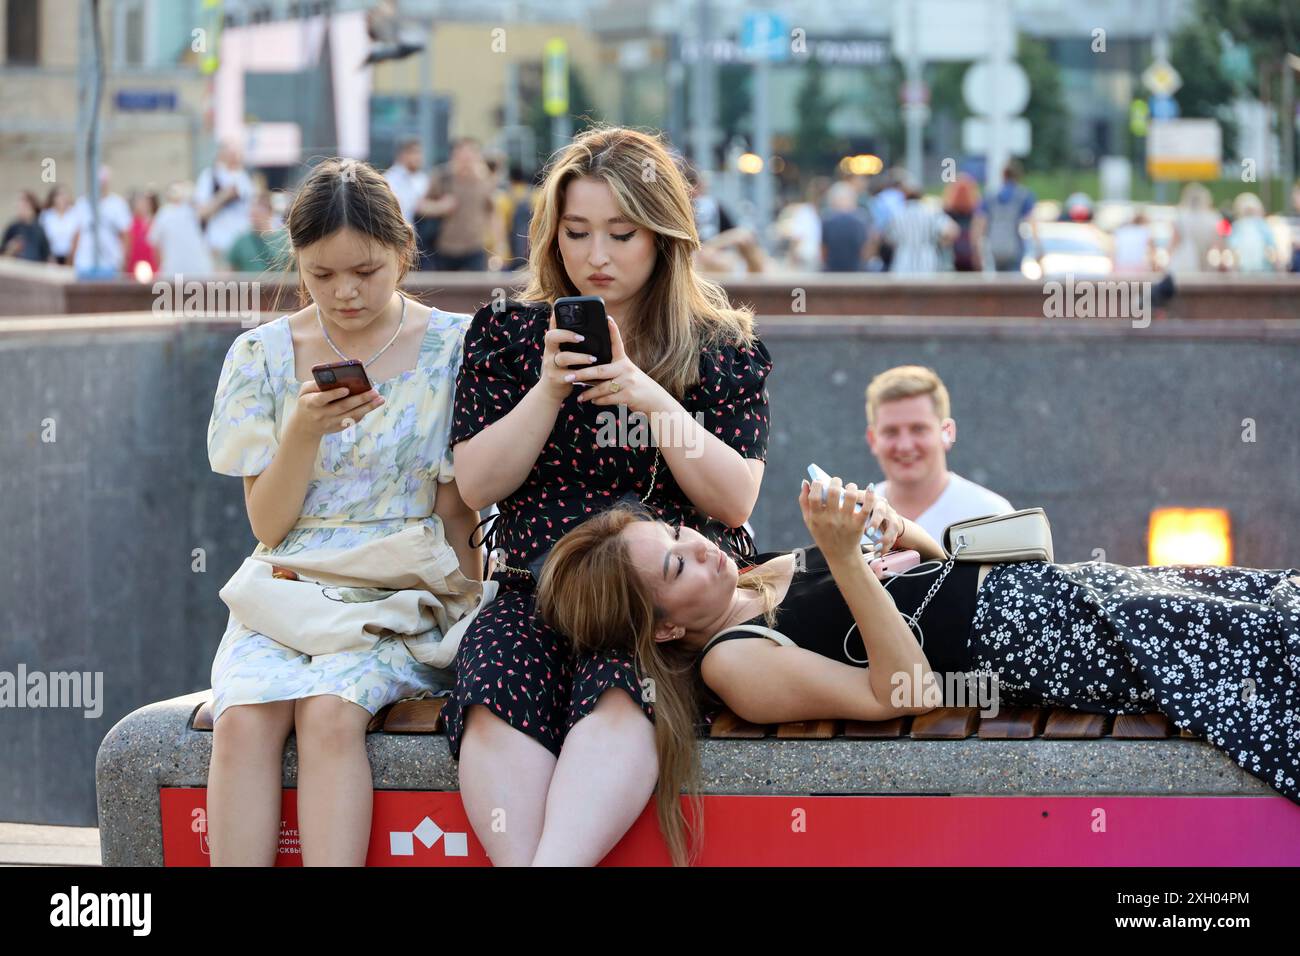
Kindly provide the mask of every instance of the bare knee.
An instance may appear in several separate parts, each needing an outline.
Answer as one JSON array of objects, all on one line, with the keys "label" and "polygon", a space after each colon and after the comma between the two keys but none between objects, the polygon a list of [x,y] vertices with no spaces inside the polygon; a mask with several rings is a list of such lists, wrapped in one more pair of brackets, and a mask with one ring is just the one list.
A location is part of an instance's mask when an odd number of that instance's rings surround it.
[{"label": "bare knee", "polygon": [[330,695],[322,695],[299,700],[295,710],[294,721],[299,750],[309,749],[317,752],[338,754],[351,750],[364,741],[365,732],[370,716],[366,710],[355,703]]},{"label": "bare knee", "polygon": [[247,753],[259,751],[272,751],[279,754],[293,725],[294,701],[278,701],[260,704],[236,705],[225,708],[213,725],[213,754],[216,760],[229,753]]}]

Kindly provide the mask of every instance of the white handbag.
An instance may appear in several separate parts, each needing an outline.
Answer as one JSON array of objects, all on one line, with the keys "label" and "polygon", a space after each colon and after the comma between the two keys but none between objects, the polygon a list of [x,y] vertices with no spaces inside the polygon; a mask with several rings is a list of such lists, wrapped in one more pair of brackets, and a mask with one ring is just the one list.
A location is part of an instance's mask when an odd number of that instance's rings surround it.
[{"label": "white handbag", "polygon": [[1029,508],[1010,512],[979,517],[954,523],[945,528],[941,543],[948,557],[962,562],[996,563],[1024,561],[1054,561],[1054,553],[1050,524],[1043,508]]}]

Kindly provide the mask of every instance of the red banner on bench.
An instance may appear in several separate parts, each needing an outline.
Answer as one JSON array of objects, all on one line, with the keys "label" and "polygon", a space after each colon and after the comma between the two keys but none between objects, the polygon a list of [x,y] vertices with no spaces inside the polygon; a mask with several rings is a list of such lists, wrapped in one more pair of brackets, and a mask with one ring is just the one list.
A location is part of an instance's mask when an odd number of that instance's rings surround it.
[{"label": "red banner on bench", "polygon": [[[1300,866],[1300,808],[1281,797],[1170,797],[805,796],[704,795],[706,839],[700,865],[787,866]],[[368,866],[486,866],[490,862],[469,825],[458,792],[375,791]],[[162,788],[161,795],[164,864],[170,866],[205,866],[209,864],[205,788]],[[651,804],[602,864],[609,866],[661,866],[669,863]],[[283,791],[281,843],[277,866],[300,866],[295,790]]]}]

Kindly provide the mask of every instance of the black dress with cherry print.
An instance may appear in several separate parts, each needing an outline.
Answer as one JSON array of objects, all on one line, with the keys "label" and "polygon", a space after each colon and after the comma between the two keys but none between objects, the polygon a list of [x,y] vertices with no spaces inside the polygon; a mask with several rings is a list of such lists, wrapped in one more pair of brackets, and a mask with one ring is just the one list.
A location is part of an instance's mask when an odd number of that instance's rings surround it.
[{"label": "black dress with cherry print", "polygon": [[[495,601],[482,610],[463,638],[456,657],[457,683],[443,712],[451,754],[458,759],[466,707],[482,703],[515,728],[535,738],[557,756],[569,729],[592,709],[604,690],[624,688],[653,720],[653,705],[631,658],[614,655],[575,655],[567,640],[541,622],[535,611],[531,574],[496,571],[501,588]],[[527,569],[570,529],[627,496],[642,497],[648,489],[655,460],[654,447],[608,446],[600,440],[601,428],[620,408],[577,402],[581,389],[576,386],[559,410],[553,429],[524,483],[502,502],[488,538],[489,546],[503,551],[506,565]],[[454,447],[508,414],[538,381],[550,314],[549,304],[508,301],[501,307],[483,306],[475,316],[464,341],[464,355],[457,382],[450,441]],[[772,362],[764,345],[756,339],[748,348],[727,343],[701,352],[698,381],[680,402],[689,414],[702,417],[703,427],[747,459],[765,460],[769,430],[768,399],[764,384]],[[663,521],[686,524],[738,556],[750,548],[746,535],[698,512],[680,488],[661,457],[648,505]]]}]

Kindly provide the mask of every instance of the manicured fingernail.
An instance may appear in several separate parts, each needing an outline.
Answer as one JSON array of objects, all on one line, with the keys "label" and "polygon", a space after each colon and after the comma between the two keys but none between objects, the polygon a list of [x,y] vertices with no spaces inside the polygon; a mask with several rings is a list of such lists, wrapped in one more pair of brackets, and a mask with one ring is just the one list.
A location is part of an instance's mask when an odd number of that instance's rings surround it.
[{"label": "manicured fingernail", "polygon": [[575,341],[579,342],[584,341],[584,335],[574,333],[578,336],[577,337]]},{"label": "manicured fingernail", "polygon": [[571,373],[564,376],[564,382],[573,382],[575,379],[575,375]]}]

